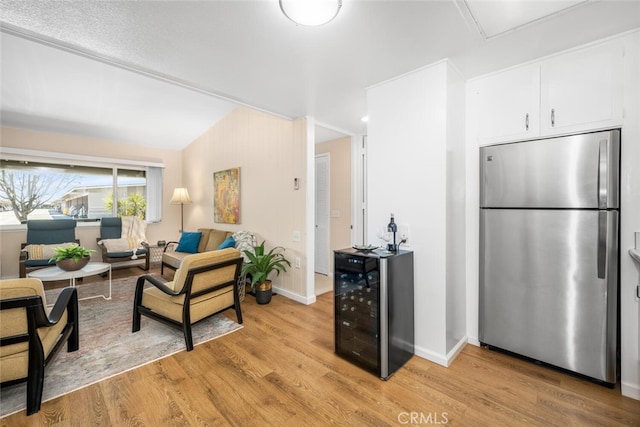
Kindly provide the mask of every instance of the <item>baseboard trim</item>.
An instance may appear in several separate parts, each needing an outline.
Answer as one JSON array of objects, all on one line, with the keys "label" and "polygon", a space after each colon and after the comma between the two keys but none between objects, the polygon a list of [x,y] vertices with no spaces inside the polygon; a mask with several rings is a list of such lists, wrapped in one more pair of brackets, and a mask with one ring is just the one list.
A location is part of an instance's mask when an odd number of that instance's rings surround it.
[{"label": "baseboard trim", "polygon": [[466,336],[462,338],[458,341],[458,342],[447,355],[447,366],[450,366],[464,348],[468,342],[468,340]]},{"label": "baseboard trim", "polygon": [[638,384],[630,384],[625,382],[621,382],[621,393],[622,395],[636,400],[640,400],[640,385]]},{"label": "baseboard trim", "polygon": [[303,296],[285,289],[280,288],[273,286],[273,292],[279,295],[281,295],[300,303],[307,305],[312,304],[316,302],[316,296],[312,295],[308,297]]},{"label": "baseboard trim", "polygon": [[415,348],[415,355],[445,367],[447,367],[447,360],[446,356],[434,352],[417,346]]},{"label": "baseboard trim", "polygon": [[445,355],[440,354],[417,346],[415,348],[415,355],[445,367],[449,367],[465,346],[467,343],[467,337],[465,336],[459,340],[451,351]]}]

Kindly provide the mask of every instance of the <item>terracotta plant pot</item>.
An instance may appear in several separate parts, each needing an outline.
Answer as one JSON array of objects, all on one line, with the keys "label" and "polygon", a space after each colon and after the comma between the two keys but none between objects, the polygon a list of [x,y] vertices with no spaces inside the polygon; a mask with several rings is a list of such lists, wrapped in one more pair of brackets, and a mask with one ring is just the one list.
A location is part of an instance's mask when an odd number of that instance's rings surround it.
[{"label": "terracotta plant pot", "polygon": [[75,271],[81,269],[88,264],[90,260],[89,256],[82,258],[77,262],[71,258],[66,259],[56,262],[56,265],[61,269],[67,271]]}]

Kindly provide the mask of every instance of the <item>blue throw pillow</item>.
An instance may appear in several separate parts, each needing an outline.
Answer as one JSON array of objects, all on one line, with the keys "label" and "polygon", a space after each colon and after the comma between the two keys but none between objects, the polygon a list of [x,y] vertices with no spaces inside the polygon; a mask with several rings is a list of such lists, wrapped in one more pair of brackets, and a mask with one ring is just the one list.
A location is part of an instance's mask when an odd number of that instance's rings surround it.
[{"label": "blue throw pillow", "polygon": [[198,246],[203,233],[199,232],[183,232],[178,244],[176,251],[178,252],[193,253],[198,253]]},{"label": "blue throw pillow", "polygon": [[220,249],[231,248],[235,247],[235,241],[232,236],[229,236],[223,241],[217,249]]}]

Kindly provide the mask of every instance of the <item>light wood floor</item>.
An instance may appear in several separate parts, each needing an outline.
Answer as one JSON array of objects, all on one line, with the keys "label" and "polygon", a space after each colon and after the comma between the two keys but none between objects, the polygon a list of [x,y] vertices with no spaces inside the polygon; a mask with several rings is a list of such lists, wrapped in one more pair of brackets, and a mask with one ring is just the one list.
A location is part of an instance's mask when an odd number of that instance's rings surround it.
[{"label": "light wood floor", "polygon": [[[228,425],[243,426],[381,426],[445,424],[455,426],[640,426],[640,402],[621,396],[619,389],[612,390],[562,373],[498,353],[468,345],[448,369],[416,356],[387,381],[383,381],[339,358],[333,352],[333,306],[332,293],[320,295],[316,304],[305,306],[277,295],[269,305],[261,306],[249,295],[243,304],[244,326],[242,330],[198,346],[191,352],[182,352],[45,403],[39,413],[26,418],[24,412],[1,419],[2,426],[50,425],[63,426],[156,426]],[[226,315],[236,318],[230,309]]]}]

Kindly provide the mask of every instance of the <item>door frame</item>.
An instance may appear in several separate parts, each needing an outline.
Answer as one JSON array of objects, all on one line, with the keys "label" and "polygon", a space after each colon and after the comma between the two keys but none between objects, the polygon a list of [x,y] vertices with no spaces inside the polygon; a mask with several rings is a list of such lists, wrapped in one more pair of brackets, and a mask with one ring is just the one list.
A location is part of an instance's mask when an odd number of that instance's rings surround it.
[{"label": "door frame", "polygon": [[[352,158],[351,186],[353,202],[351,212],[352,228],[351,239],[352,243],[357,242],[366,237],[367,200],[366,202],[367,178],[366,136],[362,134],[356,134],[316,121],[314,117],[306,115],[304,131],[306,143],[305,165],[306,163],[305,180],[308,184],[315,181],[315,128],[316,124],[351,136]],[[311,304],[315,302],[315,237],[315,186],[307,185],[305,197],[305,233],[306,237],[305,242],[305,295],[304,304]]]},{"label": "door frame", "polygon": [[315,264],[315,258],[318,254],[318,243],[315,237],[317,233],[317,226],[318,222],[316,217],[318,204],[317,203],[317,192],[315,192],[315,186],[318,180],[317,168],[315,168],[314,191],[315,206],[316,208],[314,212],[314,226],[315,224],[314,233],[314,273],[324,274],[330,277],[331,273],[329,267],[330,263],[329,260],[331,248],[331,231],[330,208],[330,203],[331,183],[330,176],[331,172],[330,153],[321,153],[319,154],[315,154],[314,161],[314,167],[317,166],[318,159],[326,158],[327,171],[326,182],[327,199],[326,222],[326,234],[325,236],[327,244],[327,250],[325,254],[327,258],[326,267],[327,265],[327,271],[317,271],[317,267]]}]

